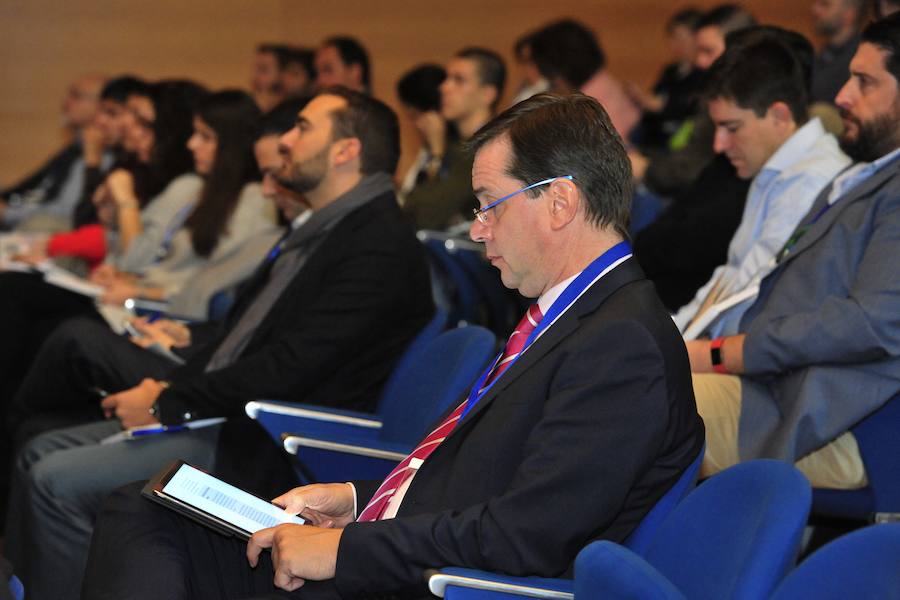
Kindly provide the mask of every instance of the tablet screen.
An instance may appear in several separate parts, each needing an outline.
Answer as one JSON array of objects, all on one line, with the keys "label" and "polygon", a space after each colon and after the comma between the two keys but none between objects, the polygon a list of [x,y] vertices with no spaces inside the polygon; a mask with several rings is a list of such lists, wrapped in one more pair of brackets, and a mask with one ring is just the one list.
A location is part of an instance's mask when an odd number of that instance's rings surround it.
[{"label": "tablet screen", "polygon": [[163,493],[231,524],[252,534],[259,530],[285,523],[304,524],[304,519],[287,513],[280,508],[255,496],[228,484],[187,464],[182,464],[162,489]]}]

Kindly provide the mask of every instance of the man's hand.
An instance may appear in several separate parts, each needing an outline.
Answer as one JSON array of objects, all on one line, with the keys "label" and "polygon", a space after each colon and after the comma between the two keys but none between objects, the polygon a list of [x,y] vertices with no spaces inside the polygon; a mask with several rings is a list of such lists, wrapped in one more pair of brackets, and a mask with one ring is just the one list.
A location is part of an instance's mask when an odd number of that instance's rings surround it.
[{"label": "man's hand", "polygon": [[354,520],[354,490],[351,485],[344,483],[314,484],[295,488],[272,500],[272,503],[283,508],[286,512],[301,516],[318,527],[325,528],[342,528]]},{"label": "man's hand", "polygon": [[258,564],[258,558],[263,549],[271,547],[275,586],[288,591],[296,590],[304,584],[306,580],[321,580],[334,578],[337,555],[342,529],[326,529],[304,525],[284,524],[276,527],[260,530],[250,538],[247,548],[247,559],[252,568]]},{"label": "man's hand", "polygon": [[131,323],[134,327],[144,337],[132,338],[133,342],[145,348],[156,343],[170,350],[174,347],[182,348],[191,345],[191,333],[189,328],[180,322],[164,319],[160,319],[151,323],[144,317],[131,318]]},{"label": "man's hand", "polygon": [[146,378],[139,385],[127,390],[106,397],[100,402],[106,418],[117,417],[124,428],[128,428],[156,424],[160,422],[149,414],[149,410],[153,405],[164,388],[157,380]]}]

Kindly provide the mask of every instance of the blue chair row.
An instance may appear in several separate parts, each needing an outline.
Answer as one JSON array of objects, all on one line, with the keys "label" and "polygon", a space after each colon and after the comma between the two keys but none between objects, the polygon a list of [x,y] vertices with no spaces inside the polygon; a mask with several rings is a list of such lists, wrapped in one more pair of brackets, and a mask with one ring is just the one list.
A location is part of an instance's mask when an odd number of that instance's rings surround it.
[{"label": "blue chair row", "polygon": [[504,287],[493,267],[485,260],[483,245],[453,237],[444,232],[422,230],[416,234],[427,250],[432,268],[432,280],[436,302],[449,312],[451,324],[478,324],[487,327],[503,340],[512,331],[525,309],[527,303],[516,293]]},{"label": "blue chair row", "polygon": [[427,433],[428,427],[438,421],[440,416],[461,400],[494,353],[495,338],[488,330],[475,326],[469,326],[445,332],[434,340],[401,371],[396,371],[401,381],[390,394],[394,409],[391,415],[386,415],[381,428],[373,436],[372,429],[349,427],[343,432],[326,432],[315,426],[315,422],[294,422],[290,435],[284,435],[284,447],[289,453],[294,454],[316,481],[341,481],[349,479],[383,479],[415,446]]},{"label": "blue chair row", "polygon": [[807,480],[792,466],[781,461],[747,461],[709,479],[692,492],[666,517],[639,552],[608,541],[596,541],[585,548],[576,559],[574,580],[566,588],[560,585],[546,586],[536,578],[501,577],[471,570],[445,569],[430,578],[431,592],[450,600],[522,598],[652,598],[657,599],[682,598],[765,598],[772,592],[794,563],[810,507],[811,491]]}]

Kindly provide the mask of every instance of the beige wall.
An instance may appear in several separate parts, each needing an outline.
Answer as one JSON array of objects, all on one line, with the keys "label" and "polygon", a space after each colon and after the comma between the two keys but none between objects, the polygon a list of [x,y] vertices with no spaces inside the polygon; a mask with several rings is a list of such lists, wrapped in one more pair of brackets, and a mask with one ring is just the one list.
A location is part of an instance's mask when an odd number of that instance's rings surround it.
[{"label": "beige wall", "polygon": [[[354,34],[368,47],[374,63],[374,92],[394,106],[394,82],[405,70],[422,61],[442,62],[463,45],[477,44],[493,48],[511,60],[511,48],[517,36],[555,17],[576,16],[599,32],[614,75],[649,84],[665,58],[661,28],[669,14],[684,4],[661,0],[574,0],[551,2],[544,0],[455,0],[448,2],[397,0],[71,0],[0,0],[0,184],[10,184],[60,146],[59,105],[69,80],[80,73],[97,70],[112,74],[130,72],[150,79],[186,75],[213,87],[246,85],[251,49],[260,41],[281,41],[312,45],[331,33]],[[808,34],[808,1],[757,0],[744,2],[762,21],[791,27]],[[404,123],[404,157],[410,157],[415,143],[408,124]],[[717,3],[705,0],[690,3],[705,8]]]}]

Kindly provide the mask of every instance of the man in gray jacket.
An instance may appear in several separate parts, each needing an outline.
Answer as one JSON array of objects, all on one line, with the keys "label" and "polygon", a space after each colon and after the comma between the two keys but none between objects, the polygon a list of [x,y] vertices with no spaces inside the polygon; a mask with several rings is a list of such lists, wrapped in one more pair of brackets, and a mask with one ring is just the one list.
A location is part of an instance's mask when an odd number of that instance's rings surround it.
[{"label": "man in gray jacket", "polygon": [[697,404],[707,428],[707,449],[702,472],[709,475],[741,460],[765,457],[794,461],[816,487],[853,488],[866,485],[866,473],[850,428],[900,391],[900,281],[895,264],[900,245],[900,14],[868,25],[850,67],[851,76],[836,98],[846,128],[840,145],[856,163],[839,175],[820,195],[777,256],[778,266],[762,282],[757,300],[743,318],[738,335],[688,343]]}]

